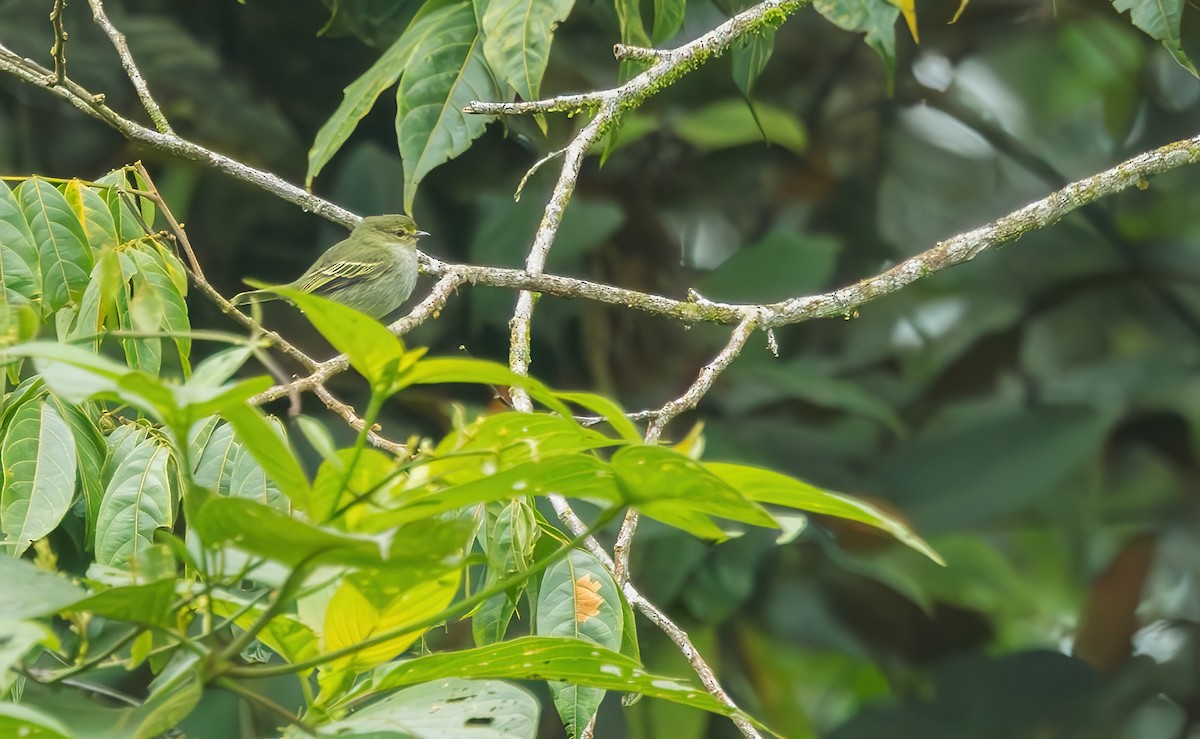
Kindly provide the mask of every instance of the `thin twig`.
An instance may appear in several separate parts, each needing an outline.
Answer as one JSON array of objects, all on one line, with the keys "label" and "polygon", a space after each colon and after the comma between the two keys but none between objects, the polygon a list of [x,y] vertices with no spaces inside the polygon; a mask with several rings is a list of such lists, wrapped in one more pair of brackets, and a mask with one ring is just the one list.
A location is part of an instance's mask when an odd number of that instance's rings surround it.
[{"label": "thin twig", "polygon": [[174,132],[158,104],[153,98],[128,46],[125,36],[112,24],[105,13],[101,0],[88,0],[95,21],[109,38],[117,53],[122,65],[140,100],[144,109],[159,132],[173,136]]},{"label": "thin twig", "polygon": [[54,4],[49,17],[51,22],[54,40],[51,50],[54,65],[53,76],[48,80],[55,85],[63,85],[66,79],[66,44],[68,35],[64,28],[64,14],[67,0],[54,0]]},{"label": "thin twig", "polygon": [[[700,371],[697,378],[681,396],[666,403],[657,412],[648,425],[644,440],[647,445],[656,444],[667,424],[681,413],[693,409],[710,390],[718,377],[739,355],[760,322],[755,318],[747,317],[733,330],[725,347],[707,364]],[[632,544],[639,522],[639,516],[635,508],[629,508],[624,519],[613,548],[614,567],[613,574],[618,583],[626,583],[629,577],[629,557]]]}]

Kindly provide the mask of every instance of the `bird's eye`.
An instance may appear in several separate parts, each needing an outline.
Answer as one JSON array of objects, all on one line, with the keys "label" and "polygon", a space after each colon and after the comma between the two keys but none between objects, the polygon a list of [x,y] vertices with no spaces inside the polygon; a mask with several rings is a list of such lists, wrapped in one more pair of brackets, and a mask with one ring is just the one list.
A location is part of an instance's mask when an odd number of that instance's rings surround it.
[{"label": "bird's eye", "polygon": [[393,235],[400,236],[404,236],[405,234],[406,233],[402,230],[396,230]]}]

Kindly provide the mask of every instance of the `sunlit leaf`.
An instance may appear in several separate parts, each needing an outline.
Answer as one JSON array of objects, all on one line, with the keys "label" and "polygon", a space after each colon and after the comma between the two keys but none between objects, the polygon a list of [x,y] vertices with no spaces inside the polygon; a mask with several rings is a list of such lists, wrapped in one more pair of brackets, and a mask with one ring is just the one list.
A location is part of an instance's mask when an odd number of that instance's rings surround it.
[{"label": "sunlit leaf", "polygon": [[761,503],[784,506],[812,513],[834,516],[860,522],[887,532],[899,541],[940,564],[946,564],[941,557],[903,521],[865,502],[852,497],[828,491],[776,472],[743,465],[713,462],[703,464],[706,468],[750,498]]},{"label": "sunlit leaf", "polygon": [[[404,582],[399,588],[380,578],[348,578],[340,585],[327,606],[323,632],[325,651],[333,651],[359,644],[371,638],[435,616],[450,604],[459,587],[460,572],[454,571],[432,580]],[[330,669],[360,672],[384,663],[408,649],[428,628],[409,632],[331,662]]]},{"label": "sunlit leaf", "polygon": [[404,353],[404,343],[377,321],[349,307],[325,298],[296,290],[282,288],[277,291],[291,300],[304,311],[307,318],[335,348],[346,354],[352,366],[379,392],[385,392],[399,367]]}]

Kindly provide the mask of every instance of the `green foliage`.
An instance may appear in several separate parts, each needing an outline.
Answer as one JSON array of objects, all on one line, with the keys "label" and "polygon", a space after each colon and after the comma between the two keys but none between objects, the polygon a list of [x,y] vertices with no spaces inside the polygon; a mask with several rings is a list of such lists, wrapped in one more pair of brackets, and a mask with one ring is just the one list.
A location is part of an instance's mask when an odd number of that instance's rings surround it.
[{"label": "green foliage", "polygon": [[[210,687],[269,677],[316,674],[316,687],[297,708],[304,726],[358,733],[393,724],[416,736],[437,736],[481,711],[503,715],[502,736],[531,736],[540,708],[525,692],[495,679],[545,679],[568,732],[575,736],[591,720],[607,690],[630,691],[728,715],[732,711],[689,684],[648,673],[640,666],[633,614],[604,565],[536,514],[536,498],[558,494],[597,507],[597,528],[628,506],[697,536],[722,539],[744,524],[772,528],[788,524],[754,502],[839,516],[881,527],[932,558],[938,556],[904,525],[871,507],[779,474],[731,464],[708,467],[676,450],[646,445],[619,405],[598,394],[554,391],[497,363],[468,358],[428,358],[423,349],[410,349],[378,323],[330,300],[283,290],[370,385],[367,424],[389,398],[426,384],[469,383],[521,386],[546,408],[545,412],[484,414],[397,459],[367,446],[365,432],[339,450],[321,425],[309,419],[301,427],[323,456],[311,483],[284,425],[246,402],[269,385],[267,378],[235,379],[254,347],[237,339],[190,368],[191,333],[178,282],[179,259],[144,233],[124,242],[112,212],[151,218],[127,195],[110,211],[101,185],[65,182],[66,196],[45,180],[28,179],[14,191],[82,206],[55,213],[56,227],[30,228],[42,282],[70,273],[50,263],[51,256],[78,260],[78,250],[42,248],[93,229],[92,268],[77,286],[62,278],[48,303],[31,278],[15,281],[19,300],[42,307],[46,322],[60,327],[85,317],[93,332],[63,332],[59,341],[25,341],[0,349],[0,360],[18,371],[18,385],[4,395],[0,526],[9,554],[0,560],[0,576],[14,594],[0,608],[0,624],[11,648],[0,656],[6,683],[26,686],[20,707],[1,716],[24,731],[73,733],[41,715],[62,697],[42,688],[69,676],[148,664],[154,675],[138,708],[106,708],[74,695],[98,731],[150,736],[179,725],[200,706]],[[470,613],[477,648],[405,659],[433,627]],[[172,373],[149,358],[148,336],[173,342],[180,360]],[[608,418],[613,434],[579,425],[572,404]],[[523,601],[528,603],[531,637],[508,638]],[[125,295],[135,317],[129,331],[108,312]],[[236,690],[252,705],[267,706],[249,682]],[[426,705],[431,695],[453,708],[436,712]],[[466,579],[471,567],[483,567],[481,581]],[[55,575],[56,562],[74,564]],[[49,631],[57,617],[67,628]]]}]

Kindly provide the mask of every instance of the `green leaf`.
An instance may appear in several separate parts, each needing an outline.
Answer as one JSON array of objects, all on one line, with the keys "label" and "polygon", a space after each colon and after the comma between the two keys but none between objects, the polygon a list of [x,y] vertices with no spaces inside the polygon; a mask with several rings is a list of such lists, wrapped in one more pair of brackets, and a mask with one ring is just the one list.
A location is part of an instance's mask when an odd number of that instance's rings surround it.
[{"label": "green leaf", "polygon": [[134,301],[137,300],[142,290],[152,291],[161,307],[154,326],[150,329],[174,333],[173,338],[185,376],[190,372],[190,323],[186,302],[187,277],[183,267],[175,256],[162,248],[147,244],[140,244],[124,252],[129,255],[142,279],[140,283],[135,281]]},{"label": "green leaf", "polygon": [[[100,194],[107,204],[118,234],[119,243],[124,244],[147,235],[139,213],[132,208],[126,198],[122,196],[121,189],[129,186],[127,172],[122,168],[108,173],[96,181],[96,185],[111,185],[100,190]],[[136,203],[143,198],[130,195],[128,200]]]},{"label": "green leaf", "polygon": [[709,462],[703,464],[707,469],[751,499],[761,503],[784,506],[809,512],[857,521],[887,532],[902,543],[923,554],[938,564],[945,564],[941,556],[903,521],[862,500],[825,490],[780,473],[748,466],[725,463]]},{"label": "green leaf", "polygon": [[150,435],[142,433],[138,442],[119,456],[114,452],[111,462],[114,468],[97,515],[95,557],[97,563],[123,569],[133,568],[140,553],[154,544],[154,532],[160,528],[171,529],[175,518],[175,501],[168,471],[169,447]]},{"label": "green leaf", "polygon": [[[365,501],[388,501],[407,480],[407,476],[398,474],[399,465],[393,457],[375,449],[364,449],[357,453],[352,448],[339,451],[335,458],[322,464],[313,482],[311,503],[307,513],[311,520],[323,522],[329,519],[338,508],[353,499],[374,491]],[[347,529],[354,530],[362,515],[367,515],[368,505],[359,505],[346,511],[344,518]],[[347,479],[346,467],[357,455],[357,460]]]},{"label": "green leaf", "polygon": [[215,497],[205,501],[193,523],[202,541],[210,547],[228,544],[257,555],[292,566],[305,562],[335,564],[367,568],[387,568],[402,571],[409,568],[435,574],[457,568],[459,558],[454,553],[461,551],[470,527],[468,523],[453,521],[423,522],[419,531],[403,529],[386,538],[341,533],[327,528],[318,528],[257,502],[238,498]]},{"label": "green leaf", "polygon": [[624,448],[614,453],[611,464],[620,488],[631,504],[648,516],[703,536],[711,536],[711,527],[703,526],[697,531],[695,525],[714,516],[764,527],[776,528],[776,523],[766,511],[697,462],[678,452],[662,447],[638,446]]},{"label": "green leaf", "polygon": [[[317,635],[295,615],[285,613],[276,615],[263,630],[258,633],[257,639],[289,662],[295,663],[309,660],[317,656],[320,650]],[[248,603],[229,593],[216,593],[213,598],[213,611],[218,617],[227,618],[236,613],[241,613],[234,621],[240,628],[247,628],[255,623],[265,609],[264,605],[258,605],[247,608]]]},{"label": "green leaf", "polygon": [[100,253],[90,275],[88,283],[83,293],[75,320],[67,336],[70,339],[91,337],[91,350],[98,353],[102,338],[100,334],[106,323],[116,318],[117,302],[124,295],[125,283],[121,270],[120,258],[116,251],[108,250]]},{"label": "green leaf", "polygon": [[[645,29],[641,15],[640,0],[614,0],[621,33],[621,40],[624,44],[641,47],[651,47],[651,40]],[[628,79],[623,72],[622,79]]]},{"label": "green leaf", "polygon": [[401,375],[393,392],[412,385],[451,383],[470,383],[520,387],[527,391],[531,397],[566,418],[572,418],[570,411],[545,385],[534,379],[514,372],[506,366],[495,362],[470,358],[432,358],[419,361]]},{"label": "green leaf", "polygon": [[1160,41],[1180,65],[1196,76],[1200,75],[1195,65],[1182,48],[1181,31],[1181,21],[1185,0],[1112,0],[1114,8],[1119,12],[1130,11],[1133,24],[1156,40]]},{"label": "green leaf", "polygon": [[[539,636],[565,636],[589,642],[616,651],[622,646],[623,611],[617,587],[610,574],[596,558],[585,552],[574,549],[568,557],[549,568],[543,576],[539,593],[535,634]],[[578,736],[591,720],[604,696],[603,689],[583,687],[561,682],[551,682],[549,686],[557,709],[569,736]]]},{"label": "green leaf", "polygon": [[865,41],[880,57],[884,64],[889,92],[893,87],[896,58],[895,47],[895,26],[901,10],[886,0],[813,0],[814,8],[829,21],[846,31],[865,33]]},{"label": "green leaf", "polygon": [[351,308],[322,297],[286,288],[276,288],[277,292],[292,301],[305,312],[306,317],[336,349],[346,354],[352,367],[368,380],[375,392],[386,392],[401,364],[404,353],[404,343],[379,322]]},{"label": "green leaf", "polygon": [[620,405],[601,395],[583,392],[560,392],[554,394],[561,400],[576,404],[604,417],[625,442],[637,444],[641,442],[641,435],[636,426],[629,419]]},{"label": "green leaf", "polygon": [[[344,96],[342,101],[329,119],[321,127],[308,154],[308,170],[306,176],[306,186],[311,186],[313,180],[354,131],[359,123],[374,106],[377,99],[382,92],[396,84],[409,60],[419,35],[405,31],[366,72],[344,89]],[[413,25],[429,9],[440,3],[432,2],[425,5],[414,20]]]},{"label": "green leaf", "polygon": [[558,494],[595,501],[616,502],[620,500],[612,475],[605,463],[589,455],[570,455],[529,462],[463,484],[442,489],[423,488],[411,491],[397,503],[396,509],[374,514],[372,518],[373,525],[394,525],[428,519],[439,514],[478,504],[535,496]]},{"label": "green leaf", "polygon": [[651,33],[651,41],[656,46],[670,39],[678,32],[682,25],[685,16],[686,0],[654,0],[654,8],[653,29]]},{"label": "green leaf", "polygon": [[108,588],[75,603],[65,610],[81,613],[89,613],[120,621],[156,627],[170,627],[173,616],[176,581],[172,578],[145,584]]},{"label": "green leaf", "polygon": [[43,291],[42,299],[48,311],[56,311],[81,296],[93,265],[93,256],[83,229],[66,199],[52,184],[38,178],[32,178],[22,182],[15,193],[27,220],[38,252]]},{"label": "green leaf", "polygon": [[803,124],[797,116],[786,110],[762,103],[757,103],[753,112],[743,99],[729,99],[710,104],[675,121],[672,127],[679,138],[702,150],[717,150],[761,142],[765,134],[767,142],[777,144],[801,156],[807,149],[807,139]]},{"label": "green leaf", "polygon": [[305,509],[312,494],[307,477],[298,460],[287,441],[281,434],[282,429],[269,423],[258,409],[242,404],[226,407],[220,414],[235,428],[238,440],[265,472],[269,479],[298,507]]},{"label": "green leaf", "polygon": [[97,252],[112,249],[118,246],[120,241],[113,215],[101,194],[77,179],[73,179],[64,186],[64,195],[76,218],[82,226],[91,249]]},{"label": "green leaf", "polygon": [[321,733],[340,737],[393,736],[399,734],[416,739],[527,739],[537,734],[540,709],[537,699],[523,688],[500,681],[467,680],[453,678],[404,689],[357,711],[347,718],[319,728]]},{"label": "green leaf", "polygon": [[488,66],[499,82],[510,85],[524,100],[537,100],[540,96],[540,84],[546,69],[554,28],[570,14],[575,0],[490,0],[482,17],[483,52]]},{"label": "green leaf", "polygon": [[[457,484],[471,481],[528,461],[618,445],[618,441],[593,430],[581,427],[573,420],[554,414],[507,412],[482,417],[464,428],[445,437],[435,449],[434,458],[426,467],[429,477]],[[488,452],[484,454],[468,454],[468,452]]]},{"label": "green leaf", "polygon": [[[228,495],[256,500],[275,508],[287,511],[288,500],[268,477],[258,462],[235,436],[233,427],[228,423],[216,425],[199,454],[193,457],[195,466],[194,483],[222,495]],[[283,433],[277,424],[271,424],[281,437]]]},{"label": "green leaf", "polygon": [[90,550],[94,545],[96,521],[105,486],[103,473],[108,457],[108,449],[105,439],[93,417],[96,411],[89,405],[74,405],[63,402],[57,395],[51,395],[49,399],[70,427],[74,440],[78,477],[84,500],[85,532],[87,546]]},{"label": "green leaf", "polygon": [[14,556],[20,556],[32,543],[53,531],[69,510],[74,497],[77,459],[75,441],[70,428],[50,401],[44,400],[39,403],[25,403],[17,411],[5,434],[0,455],[4,469],[3,489],[0,493],[0,526],[6,537],[5,545]]},{"label": "green leaf", "polygon": [[[327,605],[322,631],[324,650],[331,651],[354,647],[373,638],[435,617],[449,606],[460,586],[461,572],[451,571],[431,579],[411,576],[416,573],[402,573],[398,582],[391,582],[375,573],[348,577],[342,581]],[[327,669],[355,674],[382,664],[403,653],[427,631],[427,627],[398,634],[381,643],[360,649],[330,662]]]},{"label": "green leaf", "polygon": [[752,34],[733,47],[731,54],[732,58],[733,80],[747,101],[752,100],[755,84],[772,55],[775,37],[775,29],[767,29],[760,33]]},{"label": "green leaf", "polygon": [[[0,620],[0,694],[6,695],[20,674],[12,668],[17,665],[34,663],[40,652],[38,645],[58,647],[58,640],[51,629],[45,625],[32,621],[18,621]],[[4,726],[0,718],[0,727]],[[19,734],[12,734],[8,736],[19,736]]]},{"label": "green leaf", "polygon": [[[495,511],[495,506],[488,506],[486,522],[486,535],[482,537],[487,559],[487,574],[483,587],[490,587],[502,579],[527,569],[533,563],[534,549],[540,534],[533,508],[525,500],[516,500]],[[502,641],[517,607],[516,600],[522,588],[516,588],[508,592],[491,596],[472,616],[472,630],[476,647]]]},{"label": "green leaf", "polygon": [[0,295],[0,307],[38,300],[42,292],[38,250],[31,229],[19,202],[6,182],[0,181],[0,275],[3,291]]},{"label": "green leaf", "polygon": [[472,100],[496,100],[501,94],[484,59],[482,39],[478,33],[472,3],[468,0],[453,0],[441,4],[413,22],[406,32],[420,35],[398,88],[397,136],[405,175],[404,203],[406,212],[411,212],[418,185],[429,172],[440,164],[465,152],[472,141],[482,134],[491,116],[463,114],[463,107]]},{"label": "green leaf", "polygon": [[25,739],[72,739],[72,733],[48,712],[26,705],[4,702],[0,702],[0,736],[21,737]]},{"label": "green leaf", "polygon": [[0,599],[0,621],[8,622],[51,615],[64,609],[87,596],[86,592],[66,578],[40,569],[30,561],[4,556],[0,558],[0,582],[4,583],[5,597]]},{"label": "green leaf", "polygon": [[381,668],[356,691],[355,699],[380,692],[446,678],[556,680],[583,686],[639,693],[684,704],[722,715],[745,715],[724,705],[702,690],[682,681],[648,673],[635,661],[614,651],[579,640],[556,637],[525,637],[484,647],[424,656]]}]

